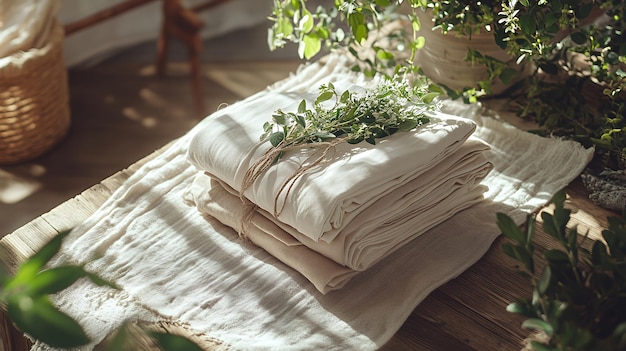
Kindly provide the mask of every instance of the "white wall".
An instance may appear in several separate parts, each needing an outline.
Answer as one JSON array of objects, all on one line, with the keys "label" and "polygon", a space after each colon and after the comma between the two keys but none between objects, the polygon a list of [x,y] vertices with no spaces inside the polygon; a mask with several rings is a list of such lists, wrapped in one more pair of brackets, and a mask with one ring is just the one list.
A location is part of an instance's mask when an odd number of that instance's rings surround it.
[{"label": "white wall", "polygon": [[[124,47],[151,40],[157,39],[161,22],[161,1],[157,1],[141,6],[110,19],[70,35],[65,39],[65,60],[68,67],[89,61],[96,61],[107,56]],[[205,22],[203,37],[207,38],[219,35],[235,29],[248,27],[261,23],[270,15],[272,0],[231,0],[213,9],[203,11],[199,15]],[[59,19],[64,24],[78,20],[96,12],[121,2],[123,0],[60,0]],[[204,2],[203,0],[188,0],[183,3],[188,6]]]}]

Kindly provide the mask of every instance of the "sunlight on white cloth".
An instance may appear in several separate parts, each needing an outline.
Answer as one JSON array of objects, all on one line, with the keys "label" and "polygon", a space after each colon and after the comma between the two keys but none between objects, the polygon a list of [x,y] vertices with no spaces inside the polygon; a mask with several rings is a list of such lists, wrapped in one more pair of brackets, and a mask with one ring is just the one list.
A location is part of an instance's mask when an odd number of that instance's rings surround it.
[{"label": "sunlight on white cloth", "polygon": [[[181,138],[160,155],[142,167],[122,185],[98,211],[70,235],[57,261],[86,262],[97,253],[101,256],[86,267],[106,278],[115,280],[124,290],[118,293],[106,292],[87,283],[77,284],[56,298],[59,307],[81,322],[96,343],[127,319],[154,320],[165,319],[185,323],[200,334],[217,339],[236,350],[372,350],[384,344],[401,326],[415,307],[432,291],[473,265],[488,249],[500,232],[495,223],[495,212],[506,212],[520,224],[528,213],[547,203],[555,192],[564,187],[582,171],[594,152],[573,142],[539,137],[526,133],[481,114],[480,107],[451,102],[445,104],[445,112],[469,118],[477,124],[475,136],[491,146],[486,156],[495,167],[482,183],[489,187],[484,201],[460,213],[425,233],[369,269],[357,275],[342,289],[323,295],[305,278],[256,246],[239,240],[235,232],[214,220],[204,218],[183,202],[182,197],[198,171],[186,161],[186,150],[195,129]],[[268,92],[303,91],[332,75],[344,77],[350,74],[344,58],[334,55],[326,63],[305,66],[294,75],[246,100],[261,99]],[[47,350],[44,345],[36,344],[33,350]]]}]

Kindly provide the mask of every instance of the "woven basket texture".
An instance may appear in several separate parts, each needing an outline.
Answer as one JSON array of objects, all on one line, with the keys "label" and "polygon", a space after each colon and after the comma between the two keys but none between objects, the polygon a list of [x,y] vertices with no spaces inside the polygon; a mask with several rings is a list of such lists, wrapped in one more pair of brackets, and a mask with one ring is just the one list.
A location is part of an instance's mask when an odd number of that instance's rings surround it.
[{"label": "woven basket texture", "polygon": [[62,45],[64,36],[63,28],[57,24],[50,36],[50,40],[44,47],[16,53],[11,56],[0,59],[0,164],[13,164],[33,159],[48,151],[67,134],[70,124],[70,115],[66,68],[64,62]]}]

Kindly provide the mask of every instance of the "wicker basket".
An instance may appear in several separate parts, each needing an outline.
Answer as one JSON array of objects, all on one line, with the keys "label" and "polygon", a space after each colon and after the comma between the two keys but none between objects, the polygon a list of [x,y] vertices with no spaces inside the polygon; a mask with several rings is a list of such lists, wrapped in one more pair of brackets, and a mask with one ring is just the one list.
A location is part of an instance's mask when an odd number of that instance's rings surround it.
[{"label": "wicker basket", "polygon": [[15,54],[9,57],[0,58],[0,164],[12,164],[32,159],[45,153],[66,135],[70,125],[70,115],[67,82],[67,72],[64,62],[62,48],[64,33],[62,28],[58,23],[51,34],[51,40],[42,48],[37,48]]}]

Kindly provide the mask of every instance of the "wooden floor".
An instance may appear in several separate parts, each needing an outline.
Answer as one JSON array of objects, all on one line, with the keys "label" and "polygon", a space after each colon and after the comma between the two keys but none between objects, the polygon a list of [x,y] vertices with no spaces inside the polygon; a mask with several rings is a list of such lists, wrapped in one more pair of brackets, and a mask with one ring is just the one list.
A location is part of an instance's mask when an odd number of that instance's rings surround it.
[{"label": "wooden floor", "polygon": [[[160,79],[154,76],[154,63],[156,55],[156,43],[150,42],[126,49],[102,62],[86,68],[70,68],[69,73],[70,104],[72,119],[72,125],[69,135],[49,153],[38,159],[20,164],[0,167],[0,236],[6,235],[66,200],[143,157],[185,132],[203,116],[194,111],[185,53],[181,45],[172,45],[167,76]],[[255,27],[234,32],[205,42],[202,58],[203,66],[203,94],[207,115],[221,104],[236,101],[264,88],[269,84],[285,77],[296,68],[299,62],[290,51],[268,53],[265,36],[266,23]]]}]

